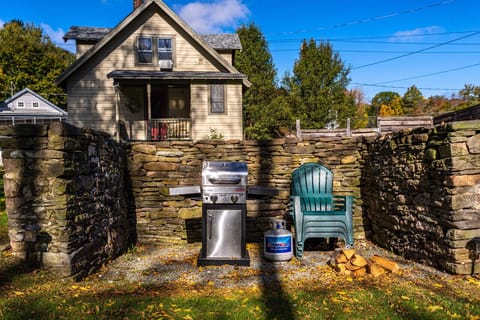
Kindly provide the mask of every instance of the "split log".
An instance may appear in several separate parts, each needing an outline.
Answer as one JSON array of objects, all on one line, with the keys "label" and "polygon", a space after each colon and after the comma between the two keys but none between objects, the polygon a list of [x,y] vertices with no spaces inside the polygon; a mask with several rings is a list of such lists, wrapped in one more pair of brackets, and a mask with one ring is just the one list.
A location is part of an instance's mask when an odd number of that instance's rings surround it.
[{"label": "split log", "polygon": [[377,264],[390,271],[394,273],[397,273],[400,269],[399,265],[395,262],[379,256],[375,255],[370,258],[370,259],[372,263]]},{"label": "split log", "polygon": [[344,254],[348,261],[349,260],[350,260],[355,253],[355,250],[353,249],[342,249],[342,254]]},{"label": "split log", "polygon": [[360,276],[368,274],[367,273],[367,269],[366,267],[362,267],[362,268],[356,270],[352,272],[352,275],[356,276]]},{"label": "split log", "polygon": [[375,263],[372,263],[368,265],[368,273],[372,275],[373,277],[377,277],[385,273],[385,269],[380,265]]},{"label": "split log", "polygon": [[350,263],[355,266],[362,267],[364,267],[368,265],[368,264],[367,260],[363,257],[359,255],[355,254],[350,260]]}]

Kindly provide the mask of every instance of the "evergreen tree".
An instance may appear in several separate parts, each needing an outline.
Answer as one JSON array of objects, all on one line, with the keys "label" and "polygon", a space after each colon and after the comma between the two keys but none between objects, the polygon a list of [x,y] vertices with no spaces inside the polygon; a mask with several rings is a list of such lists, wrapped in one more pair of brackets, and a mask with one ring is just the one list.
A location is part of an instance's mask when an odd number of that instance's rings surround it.
[{"label": "evergreen tree", "polygon": [[30,24],[26,25],[22,22],[18,20],[12,20],[4,25],[4,29],[0,29],[0,100],[4,100],[11,96],[12,92],[15,93],[27,87],[35,91],[53,103],[62,106],[66,106],[66,97],[63,90],[55,85],[54,81],[75,59],[73,54],[54,45],[48,36],[44,35],[41,29]]},{"label": "evergreen tree", "polygon": [[279,115],[286,112],[272,110],[272,102],[278,108],[284,108],[278,101],[274,103],[277,91],[275,79],[276,75],[272,57],[269,51],[267,42],[259,27],[252,23],[248,25],[244,25],[237,29],[237,32],[241,41],[242,49],[235,57],[234,66],[242,73],[246,74],[252,85],[244,94],[243,100],[244,104],[243,113],[245,133],[248,139],[265,139],[272,138],[276,127],[278,127]]},{"label": "evergreen tree", "polygon": [[299,59],[295,63],[292,77],[287,76],[285,81],[288,85],[293,102],[291,105],[294,115],[300,119],[302,123],[302,127],[319,128],[330,126],[335,126],[349,117],[355,116],[355,103],[353,98],[347,94],[347,86],[350,80],[348,77],[349,69],[340,58],[339,54],[334,52],[329,43],[321,43],[317,46],[315,39],[302,42]]},{"label": "evergreen tree", "polygon": [[410,87],[409,87],[402,97],[402,114],[411,114],[415,112],[416,110],[420,112],[421,112],[424,98],[420,90],[414,85]]}]

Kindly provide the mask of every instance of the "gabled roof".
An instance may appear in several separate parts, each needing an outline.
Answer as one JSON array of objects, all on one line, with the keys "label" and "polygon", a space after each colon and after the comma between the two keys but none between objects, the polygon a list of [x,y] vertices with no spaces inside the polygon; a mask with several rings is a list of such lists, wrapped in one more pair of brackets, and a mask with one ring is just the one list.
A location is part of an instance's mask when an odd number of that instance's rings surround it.
[{"label": "gabled roof", "polygon": [[[0,115],[21,115],[19,114],[26,115],[54,115],[66,117],[67,116],[67,112],[57,106],[34,91],[28,88],[24,88],[24,89],[18,92],[0,104]],[[50,112],[43,110],[39,110],[34,112],[31,110],[20,110],[18,109],[12,110],[8,108],[8,105],[24,96],[25,94],[29,94],[33,96],[44,103],[53,110]]]},{"label": "gabled roof", "polygon": [[[72,26],[63,38],[65,41],[69,40],[86,41],[97,42],[104,38],[112,29],[110,28],[94,27],[76,26]],[[229,50],[241,50],[242,48],[240,40],[237,34],[203,34],[199,36],[213,48],[219,50]]]},{"label": "gabled roof", "polygon": [[[210,46],[207,42],[179,17],[165,4],[160,0],[145,0],[142,5],[136,9],[116,26],[108,32],[88,51],[78,59],[64,72],[57,78],[56,83],[59,85],[63,85],[68,78],[72,74],[91,59],[94,56],[112,40],[116,35],[120,33],[139,16],[150,7],[156,7],[156,9],[162,11],[175,23],[181,28],[212,57],[229,73],[240,73],[232,65]],[[87,39],[90,32],[90,38],[92,41],[95,37],[99,37],[102,32],[101,30],[93,30],[83,29],[84,32],[79,32],[83,30],[79,28],[76,35]],[[251,84],[245,77],[242,81],[245,86],[250,86]],[[75,36],[74,34],[70,34],[69,37]]]}]

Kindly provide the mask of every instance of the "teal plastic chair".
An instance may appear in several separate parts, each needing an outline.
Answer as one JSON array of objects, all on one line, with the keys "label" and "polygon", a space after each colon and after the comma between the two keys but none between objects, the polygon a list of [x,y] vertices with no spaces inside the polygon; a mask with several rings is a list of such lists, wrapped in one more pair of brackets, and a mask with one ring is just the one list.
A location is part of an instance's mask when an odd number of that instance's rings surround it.
[{"label": "teal plastic chair", "polygon": [[302,165],[293,172],[291,185],[290,208],[290,213],[294,222],[295,234],[296,257],[300,259],[303,255],[305,241],[310,238],[328,238],[339,237],[343,238],[347,247],[353,247],[354,242],[353,235],[353,220],[352,216],[353,196],[341,196],[333,195],[333,173],[328,169],[322,165],[317,163],[307,163]]}]

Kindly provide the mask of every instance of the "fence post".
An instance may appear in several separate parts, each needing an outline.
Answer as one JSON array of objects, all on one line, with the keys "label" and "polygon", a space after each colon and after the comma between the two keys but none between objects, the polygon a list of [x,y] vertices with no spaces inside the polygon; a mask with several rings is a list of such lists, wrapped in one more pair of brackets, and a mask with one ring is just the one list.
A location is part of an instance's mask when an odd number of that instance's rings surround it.
[{"label": "fence post", "polygon": [[296,119],[296,137],[300,139],[301,139],[301,134],[300,119]]},{"label": "fence post", "polygon": [[348,137],[352,136],[351,125],[350,118],[347,118],[346,123],[347,121],[346,126],[346,136],[350,136]]}]

